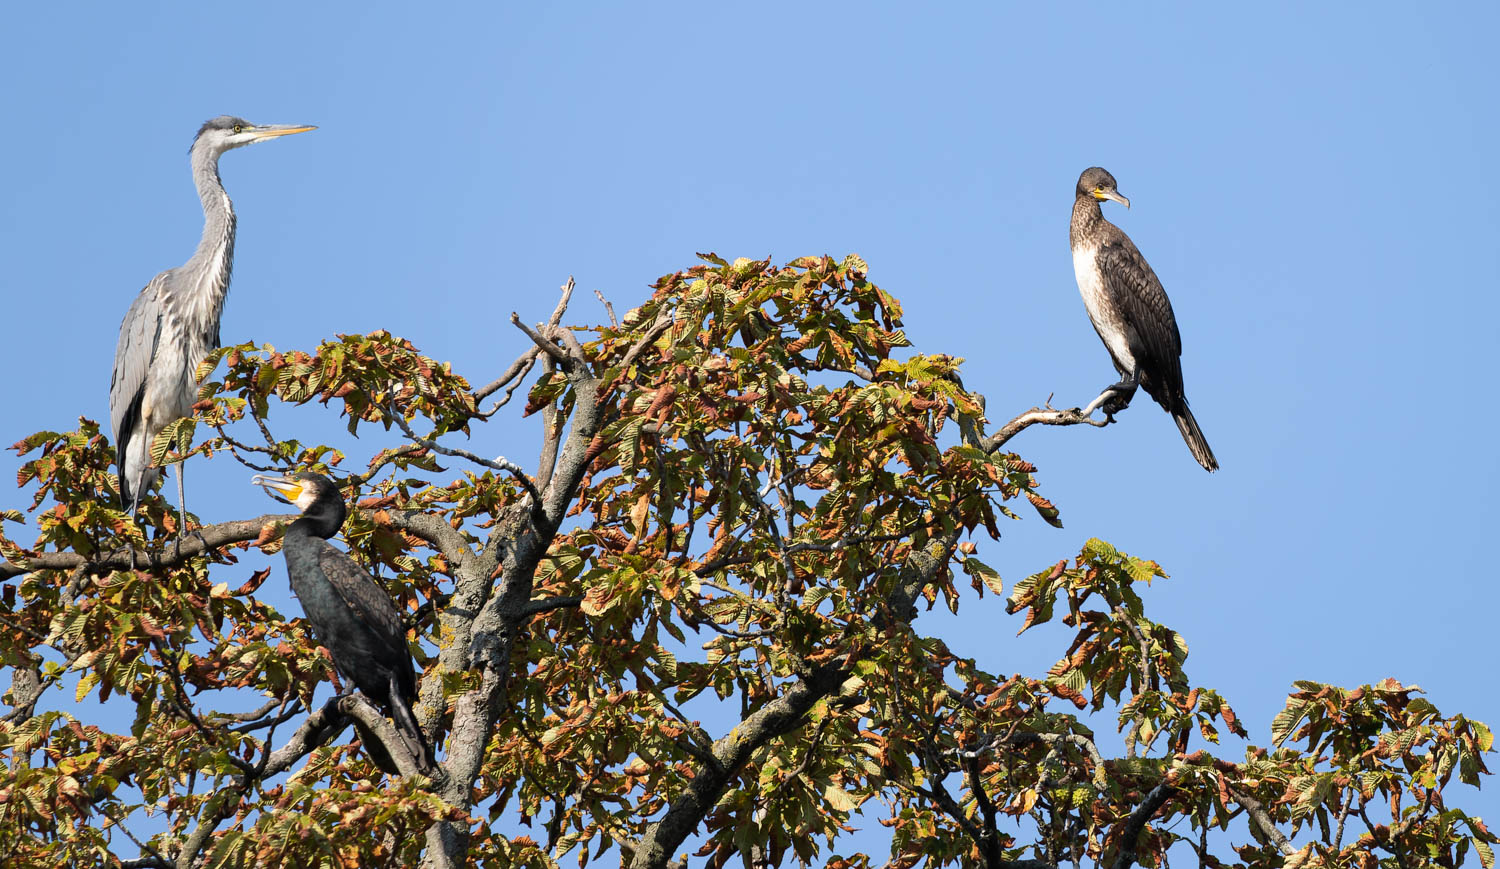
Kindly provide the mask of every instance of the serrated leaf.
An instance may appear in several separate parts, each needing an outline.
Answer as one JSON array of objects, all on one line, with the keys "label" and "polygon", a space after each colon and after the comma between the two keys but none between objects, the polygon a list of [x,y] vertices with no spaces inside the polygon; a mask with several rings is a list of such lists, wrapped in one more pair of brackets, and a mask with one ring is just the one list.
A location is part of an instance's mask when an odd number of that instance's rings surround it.
[{"label": "serrated leaf", "polygon": [[677,677],[677,661],[674,655],[662,646],[657,645],[652,653],[660,665],[660,671],[663,677],[674,681]]},{"label": "serrated leaf", "polygon": [[962,561],[965,572],[979,577],[992,592],[998,595],[1003,595],[1004,591],[1003,581],[998,571],[973,556],[969,556]]},{"label": "serrated leaf", "polygon": [[822,793],[826,801],[834,810],[847,813],[855,811],[859,805],[859,800],[853,795],[849,793],[837,784],[829,784]]},{"label": "serrated leaf", "polygon": [[1271,728],[1273,743],[1279,747],[1295,730],[1304,717],[1310,704],[1305,701],[1290,699],[1283,711],[1274,717]]},{"label": "serrated leaf", "polygon": [[166,454],[175,447],[185,448],[191,444],[196,427],[196,420],[192,417],[183,417],[170,423],[153,439],[149,452],[153,465],[158,466],[165,464]]},{"label": "serrated leaf", "polygon": [[99,681],[99,677],[97,672],[92,670],[83,674],[79,681],[75,694],[75,702],[81,703]]}]

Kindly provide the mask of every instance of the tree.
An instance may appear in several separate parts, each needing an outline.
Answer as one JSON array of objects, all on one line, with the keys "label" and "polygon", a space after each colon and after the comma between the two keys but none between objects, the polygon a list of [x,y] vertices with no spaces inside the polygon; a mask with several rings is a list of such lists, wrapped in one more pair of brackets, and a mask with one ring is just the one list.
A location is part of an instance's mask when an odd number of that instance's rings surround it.
[{"label": "tree", "polygon": [[[399,437],[339,483],[356,504],[342,538],[407,612],[422,675],[417,718],[443,754],[440,775],[383,777],[346,726],[354,718],[401,763],[392,725],[358,695],[314,698],[332,670],[295,612],[278,612],[256,593],[281,566],[249,551],[276,552],[286,514],[179,529],[161,498],[147,499],[139,527],[119,510],[112,449],[93,422],[21,441],[35,542],[0,537],[3,657],[14,675],[0,737],[7,763],[0,791],[0,848],[15,866],[485,865],[543,867],[601,859],[640,868],[679,865],[690,847],[697,865],[976,866],[1158,865],[1170,846],[1197,851],[1202,865],[1360,866],[1493,865],[1493,834],[1446,799],[1452,778],[1477,787],[1493,738],[1483,723],[1440,712],[1413,688],[1390,681],[1349,689],[1300,681],[1274,725],[1270,745],[1227,755],[1220,734],[1248,738],[1225,697],[1188,679],[1186,640],[1147,617],[1141,587],[1166,573],[1099,540],[1013,585],[1004,604],[1023,630],[1058,618],[1075,637],[1047,674],[1001,677],[919,631],[919,614],[938,605],[995,607],[1001,578],[976,552],[1022,504],[1054,524],[1059,511],[1037,492],[1036,468],[1006,447],[1027,426],[1085,424],[1078,412],[1035,407],[989,432],[982,397],[963,386],[956,357],[908,351],[898,300],[869,281],[861,258],[804,257],[785,266],[707,256],[706,263],[660,279],[646,303],[599,328],[564,328],[572,281],[545,325],[516,324],[529,348],[496,380],[479,388],[388,332],[336,338],[307,354],[239,344],[206,359],[197,414],[157,439],[157,461],[238,459],[252,466],[336,471],[344,452],[274,435],[273,409],[315,402],[340,411],[351,435],[378,427]],[[533,374],[524,414],[540,414],[543,444],[534,470],[460,449],[456,439],[495,419]],[[890,855],[845,853],[840,838],[857,808],[892,830]],[[1080,712],[1117,712],[1124,756],[1106,758]],[[120,734],[87,722],[94,704],[134,704],[135,724]],[[146,838],[127,832],[149,808],[166,828]]]}]

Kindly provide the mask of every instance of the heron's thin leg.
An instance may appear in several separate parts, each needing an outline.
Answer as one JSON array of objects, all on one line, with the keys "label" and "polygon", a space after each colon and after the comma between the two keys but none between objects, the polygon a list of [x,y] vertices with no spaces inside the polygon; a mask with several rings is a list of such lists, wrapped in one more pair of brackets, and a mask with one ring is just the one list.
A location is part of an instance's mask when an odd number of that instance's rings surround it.
[{"label": "heron's thin leg", "polygon": [[[146,539],[145,528],[138,511],[139,499],[139,490],[128,504],[122,500],[122,505],[129,514],[129,521],[139,529],[143,540]],[[123,548],[129,557],[129,566],[132,571],[137,570],[137,551],[135,545],[127,539]],[[116,550],[111,553],[111,557],[120,551]],[[124,473],[122,468],[121,475]]]},{"label": "heron's thin leg", "polygon": [[178,462],[174,470],[179,498],[179,528],[175,540],[176,557],[181,558],[180,548],[182,539],[186,531],[185,484],[184,476],[185,460]]},{"label": "heron's thin leg", "polygon": [[[180,547],[182,538],[189,533],[187,529],[187,513],[185,503],[185,483],[184,476],[185,460],[177,462],[174,475],[176,478],[179,497],[179,528],[175,544],[176,550],[176,556],[180,558]],[[199,528],[195,527],[191,530],[191,534],[197,537],[206,554],[210,546]]]}]

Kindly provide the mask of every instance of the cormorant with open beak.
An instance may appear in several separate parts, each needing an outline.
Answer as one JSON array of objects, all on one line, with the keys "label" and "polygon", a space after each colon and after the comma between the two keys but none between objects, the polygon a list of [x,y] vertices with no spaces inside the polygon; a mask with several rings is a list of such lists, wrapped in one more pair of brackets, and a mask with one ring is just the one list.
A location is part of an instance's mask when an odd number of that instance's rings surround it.
[{"label": "cormorant with open beak", "polygon": [[[336,486],[326,477],[309,471],[278,477],[256,475],[251,483],[264,487],[271,496],[295,505],[302,515],[285,530],[282,547],[290,582],[318,641],[327,648],[339,672],[392,718],[423,773],[433,768],[432,752],[410,708],[416,697],[417,676],[400,613],[385,590],[347,554],[327,543],[344,523],[348,511]],[[388,773],[399,773],[381,745],[361,728],[361,739],[377,764]]]}]

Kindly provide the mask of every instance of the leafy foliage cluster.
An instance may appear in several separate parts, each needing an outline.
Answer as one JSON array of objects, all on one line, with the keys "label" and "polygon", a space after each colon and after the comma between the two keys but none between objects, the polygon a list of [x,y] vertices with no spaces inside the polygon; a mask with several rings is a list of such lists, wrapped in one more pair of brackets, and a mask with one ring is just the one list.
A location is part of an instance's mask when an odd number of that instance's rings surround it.
[{"label": "leafy foliage cluster", "polygon": [[[0,732],[0,850],[17,866],[485,865],[547,867],[602,858],[641,867],[675,865],[690,835],[703,865],[817,863],[838,866],[1160,864],[1172,846],[1196,850],[1202,865],[1354,866],[1493,863],[1494,835],[1444,797],[1452,778],[1477,787],[1492,733],[1390,681],[1349,690],[1299,681],[1265,746],[1225,755],[1220,737],[1249,738],[1225,697],[1186,675],[1187,641],[1147,616],[1141,590],[1165,572],[1099,541],[1012,586],[1004,602],[1020,630],[1058,619],[1074,634],[1055,667],[1035,677],[994,673],[917,628],[920,612],[1006,594],[998,571],[976,554],[1023,505],[1055,525],[1060,512],[1037,492],[1036,468],[1005,447],[1022,423],[987,434],[983,397],[963,386],[956,357],[910,351],[898,300],[869,281],[861,258],[806,257],[785,265],[705,256],[705,263],[660,279],[646,303],[602,327],[563,328],[571,282],[550,321],[517,333],[530,346],[500,379],[479,388],[388,332],[339,337],[308,353],[238,344],[205,359],[197,412],[154,444],[157,461],[210,460],[335,473],[354,504],[342,538],[409,615],[412,646],[424,671],[417,717],[443,750],[442,776],[384,779],[346,729],[348,708],[314,695],[334,673],[301,619],[258,597],[281,534],[290,516],[272,515],[199,526],[179,539],[176,514],[158,497],[145,500],[138,525],[119,510],[112,449],[93,422],[20,441],[34,541],[0,533],[0,654],[14,675]],[[379,426],[389,444],[351,475],[340,448],[276,437],[271,421],[278,406],[311,403],[339,412],[352,436]],[[534,372],[523,413],[540,417],[541,458],[533,473],[454,445],[496,416]],[[840,840],[859,812],[891,830],[890,854],[848,853]],[[1082,713],[1115,710],[1125,755],[1106,759]],[[131,704],[135,722],[120,734],[89,723],[97,704]],[[162,831],[139,839],[128,831],[148,814]]]}]

